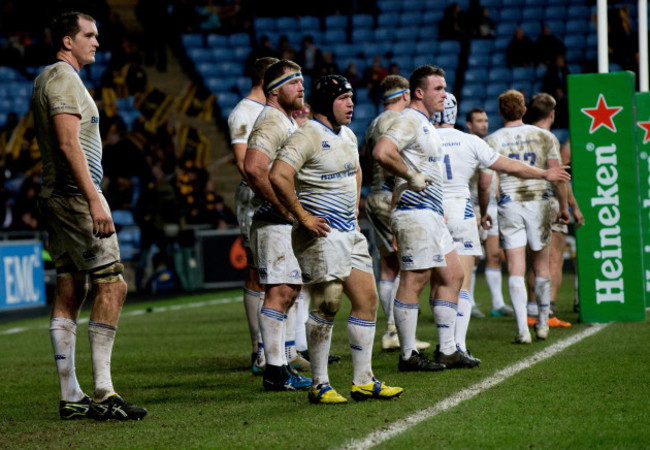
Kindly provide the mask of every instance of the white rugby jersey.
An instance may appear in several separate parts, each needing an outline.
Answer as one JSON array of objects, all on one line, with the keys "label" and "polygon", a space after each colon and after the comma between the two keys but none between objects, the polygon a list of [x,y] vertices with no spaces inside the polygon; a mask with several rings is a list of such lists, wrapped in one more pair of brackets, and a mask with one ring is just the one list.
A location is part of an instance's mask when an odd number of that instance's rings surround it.
[{"label": "white rugby jersey", "polygon": [[102,160],[102,144],[99,128],[99,113],[95,102],[84,85],[76,69],[67,62],[60,61],[46,67],[34,82],[32,101],[34,112],[34,119],[38,142],[43,157],[43,181],[39,196],[46,199],[52,196],[67,197],[81,194],[73,175],[68,161],[60,148],[58,138],[51,121],[53,116],[60,114],[72,114],[80,117],[79,141],[95,188],[100,191],[99,185],[103,177]]},{"label": "white rugby jersey", "polygon": [[425,114],[408,106],[391,125],[385,136],[392,140],[397,146],[403,161],[409,170],[422,173],[433,180],[423,191],[417,192],[408,190],[406,181],[400,177],[395,178],[397,201],[395,208],[401,210],[424,209],[430,209],[444,216],[442,204],[443,196],[442,155],[442,146],[438,133]]},{"label": "white rugby jersey", "polygon": [[[231,144],[246,144],[257,118],[264,108],[263,104],[249,98],[245,98],[239,101],[228,117],[228,125],[231,138]],[[242,178],[241,185],[247,186],[247,183]]]},{"label": "white rugby jersey", "polygon": [[[495,150],[503,156],[518,160],[541,169],[546,169],[548,160],[559,158],[558,151],[553,141],[553,134],[536,126],[524,125],[505,127],[486,137],[486,142]],[[500,173],[499,178],[499,191],[500,195],[499,204],[503,204],[512,201],[520,201],[537,200],[547,197],[547,182],[542,179],[521,179],[506,173]]]},{"label": "white rugby jersey", "polygon": [[[365,138],[366,146],[366,151],[371,152],[374,148],[379,140],[388,130],[393,121],[401,114],[393,110],[385,110],[371,122],[366,132]],[[385,195],[392,195],[395,182],[395,176],[387,172],[381,167],[377,161],[374,161],[371,188],[369,195],[382,193]]]},{"label": "white rugby jersey", "polygon": [[356,136],[348,127],[342,126],[337,135],[330,127],[317,120],[311,118],[293,134],[279,151],[276,158],[291,165],[296,172],[296,192],[302,206],[309,214],[326,219],[331,227],[341,231],[355,231],[357,192],[356,176],[359,166],[359,160]]},{"label": "white rugby jersey", "polygon": [[[251,133],[248,140],[248,148],[253,148],[263,153],[269,157],[270,161],[269,167],[271,166],[276,156],[277,152],[287,139],[297,128],[296,123],[290,118],[276,107],[270,105],[266,105],[255,122]],[[274,223],[291,223],[281,214],[277,210],[271,203],[261,198],[262,204],[256,211],[254,215],[254,220],[262,220]]]},{"label": "white rugby jersey", "polygon": [[[559,141],[556,136],[552,133],[551,132],[552,139],[554,143],[558,156],[558,161],[561,166],[562,162],[560,150],[561,147]],[[555,194],[553,187],[553,185],[551,182],[547,182],[548,191],[548,195],[554,198]]]}]

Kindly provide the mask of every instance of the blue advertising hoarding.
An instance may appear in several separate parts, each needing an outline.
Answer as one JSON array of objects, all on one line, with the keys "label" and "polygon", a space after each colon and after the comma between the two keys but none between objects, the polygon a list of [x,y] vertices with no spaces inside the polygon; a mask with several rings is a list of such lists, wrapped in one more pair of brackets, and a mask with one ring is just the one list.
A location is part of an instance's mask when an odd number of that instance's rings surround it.
[{"label": "blue advertising hoarding", "polygon": [[0,310],[43,305],[46,303],[46,297],[44,281],[44,265],[42,257],[42,244],[38,241],[6,241],[0,243]]}]

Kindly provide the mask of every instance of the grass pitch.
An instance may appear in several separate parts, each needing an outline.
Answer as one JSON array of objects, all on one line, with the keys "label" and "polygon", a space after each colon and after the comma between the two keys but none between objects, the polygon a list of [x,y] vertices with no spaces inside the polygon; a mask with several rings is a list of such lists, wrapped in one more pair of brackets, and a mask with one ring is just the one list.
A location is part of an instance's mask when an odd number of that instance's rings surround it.
[{"label": "grass pitch", "polygon": [[[0,325],[0,448],[80,448],[103,447],[132,448],[340,448],[456,395],[461,391],[491,377],[495,373],[585,329],[571,309],[573,295],[571,278],[567,276],[558,300],[558,316],[575,324],[569,329],[552,329],[548,340],[523,347],[509,344],[517,330],[513,318],[472,319],[467,341],[472,352],[484,362],[478,369],[425,374],[397,372],[397,353],[381,353],[379,340],[386,327],[380,311],[373,358],[376,377],[389,384],[406,388],[402,398],[392,401],[372,401],[336,406],[310,405],[305,392],[265,393],[260,379],[249,371],[250,345],[240,290],[178,297],[170,300],[127,304],[124,309],[113,354],[113,379],[115,387],[126,400],[146,407],[150,414],[141,422],[60,421],[58,417],[59,390],[49,337],[47,317]],[[463,402],[434,416],[379,444],[379,448],[646,448],[650,445],[650,358],[646,345],[650,340],[649,320],[633,323],[616,323]],[[350,304],[345,300],[334,327],[332,353],[342,354],[342,363],[329,366],[332,385],[348,399],[352,370],[345,327]],[[78,327],[77,372],[82,388],[93,393],[86,323]],[[436,343],[436,331],[427,302],[423,300],[417,337]],[[481,277],[476,286],[477,301],[485,313],[489,311],[489,292]]]}]

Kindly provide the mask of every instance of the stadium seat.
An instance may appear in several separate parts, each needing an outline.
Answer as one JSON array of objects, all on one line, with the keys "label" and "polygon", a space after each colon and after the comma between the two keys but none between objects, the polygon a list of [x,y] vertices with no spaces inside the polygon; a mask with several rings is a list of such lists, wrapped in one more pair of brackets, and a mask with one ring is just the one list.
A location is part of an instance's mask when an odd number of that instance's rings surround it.
[{"label": "stadium seat", "polygon": [[246,33],[235,33],[230,35],[228,39],[229,43],[232,47],[238,47],[251,46],[251,41],[250,36]]},{"label": "stadium seat", "polygon": [[434,54],[430,54],[424,55],[418,52],[417,54],[418,55],[413,58],[414,66],[417,67],[429,64],[434,64],[435,56]]},{"label": "stadium seat", "polygon": [[589,7],[585,5],[569,5],[567,9],[567,15],[566,17],[570,19],[574,18],[576,19],[580,18],[584,18],[588,20],[591,16],[591,12]]},{"label": "stadium seat", "polygon": [[494,114],[498,115],[498,111],[499,107],[498,102],[498,96],[506,90],[506,89],[501,91],[495,96],[491,96],[488,94],[485,100],[484,105],[484,109],[489,116]]},{"label": "stadium seat", "polygon": [[254,19],[254,25],[255,31],[273,31],[277,29],[276,22],[275,18],[269,17],[258,17]]},{"label": "stadium seat", "polygon": [[436,64],[446,70],[451,69],[457,70],[459,62],[458,59],[458,54],[450,53],[442,53],[435,58]]},{"label": "stadium seat", "polygon": [[363,42],[372,42],[374,39],[374,31],[369,28],[356,28],[352,30],[352,42],[356,44]]},{"label": "stadium seat", "polygon": [[487,76],[488,72],[485,68],[471,68],[465,71],[465,83],[470,84],[474,84],[483,83],[487,80]]},{"label": "stadium seat", "polygon": [[338,43],[331,46],[332,51],[335,55],[336,59],[347,59],[355,57],[359,51],[357,47],[353,44],[342,43]]},{"label": "stadium seat", "polygon": [[356,14],[352,16],[352,26],[353,30],[359,28],[374,28],[374,17],[370,14]]},{"label": "stadium seat", "polygon": [[129,226],[135,226],[136,224],[132,211],[127,209],[116,209],[111,211],[112,218],[115,225],[122,227]]},{"label": "stadium seat", "polygon": [[542,23],[538,20],[526,20],[521,23],[521,26],[525,33],[531,40],[535,41],[541,33],[542,29]]},{"label": "stadium seat", "polygon": [[486,89],[484,84],[465,84],[462,89],[461,94],[463,101],[468,101],[476,103],[482,102],[486,95]]},{"label": "stadium seat", "polygon": [[486,89],[486,98],[491,99],[496,99],[502,93],[508,89],[509,85],[506,83],[489,83]]},{"label": "stadium seat", "polygon": [[544,9],[539,6],[535,7],[527,7],[523,9],[522,16],[522,20],[535,20],[540,21],[544,16]]},{"label": "stadium seat", "polygon": [[[493,113],[488,113],[488,121],[490,129],[495,130],[502,127],[503,125],[503,120],[497,112]],[[496,102],[496,100],[494,100],[488,99],[488,102]],[[486,103],[485,106],[486,106],[490,103]]]},{"label": "stadium seat", "polygon": [[417,12],[402,12],[400,19],[400,23],[402,27],[411,27],[411,30],[420,25],[423,17],[421,13]]},{"label": "stadium seat", "polygon": [[437,27],[442,18],[444,14],[444,9],[434,9],[432,10],[428,10],[423,13],[422,18],[422,24],[427,25],[432,25]]},{"label": "stadium seat", "polygon": [[480,2],[481,6],[488,8],[490,10],[491,14],[492,12],[500,9],[502,5],[502,0],[483,0]]},{"label": "stadium seat", "polygon": [[215,34],[213,33],[214,34],[209,34],[207,37],[207,44],[209,48],[213,48],[219,46],[225,46],[229,45],[228,38],[226,35]]},{"label": "stadium seat", "polygon": [[403,4],[403,9],[404,11],[413,12],[421,12],[426,9],[426,3],[422,0],[404,0],[402,6]]},{"label": "stadium seat", "polygon": [[567,66],[569,73],[574,74],[578,74],[582,73],[582,68],[580,64],[575,64],[571,63],[573,64],[568,64]]},{"label": "stadium seat", "polygon": [[328,44],[341,43],[345,43],[347,40],[347,35],[345,29],[336,28],[332,29],[326,29],[324,35],[324,39]]},{"label": "stadium seat", "polygon": [[541,80],[545,75],[547,70],[548,70],[547,66],[541,65],[535,68],[535,79],[537,80]]},{"label": "stadium seat", "polygon": [[225,75],[240,76],[243,74],[243,69],[244,69],[242,65],[238,63],[226,62],[217,63],[217,69],[221,75]]},{"label": "stadium seat", "polygon": [[251,49],[247,47],[236,47],[232,52],[232,59],[242,62],[246,60],[250,54],[251,53]]},{"label": "stadium seat", "polygon": [[423,26],[419,28],[418,33],[418,37],[419,41],[437,41],[439,33],[437,26],[430,25],[432,26]]},{"label": "stadium seat", "polygon": [[365,103],[370,101],[370,88],[361,87],[354,90],[355,100],[356,103]]},{"label": "stadium seat", "polygon": [[348,25],[348,16],[340,15],[330,15],[325,17],[325,29],[326,31],[334,29],[341,29],[345,30]]},{"label": "stadium seat", "polygon": [[134,224],[123,228],[117,233],[117,236],[120,248],[120,255],[122,260],[133,260],[139,251],[141,231],[139,227]]},{"label": "stadium seat", "polygon": [[225,106],[229,106],[234,107],[238,103],[240,99],[238,95],[234,93],[226,92],[221,92],[217,97],[217,102],[220,107]]},{"label": "stadium seat", "polygon": [[232,57],[233,50],[231,48],[225,47],[215,47],[210,50],[212,50],[213,60],[216,61],[226,61],[231,59]]},{"label": "stadium seat", "polygon": [[395,28],[376,28],[373,32],[375,41],[390,41],[394,39],[396,34],[396,32]]},{"label": "stadium seat", "polygon": [[437,41],[429,40],[425,41],[417,42],[415,46],[416,50],[415,53],[418,55],[433,55],[438,53],[438,46]]},{"label": "stadium seat", "polygon": [[592,33],[588,34],[586,39],[587,47],[596,48],[597,48],[598,44],[598,36],[595,34],[590,34]]},{"label": "stadium seat", "polygon": [[490,66],[491,58],[490,53],[480,53],[478,54],[470,54],[468,58],[468,68],[486,68]]},{"label": "stadium seat", "polygon": [[525,81],[519,81],[515,82],[510,85],[510,89],[514,89],[523,93],[527,101],[534,95],[532,83]]},{"label": "stadium seat", "polygon": [[497,52],[502,51],[500,52],[505,52],[508,46],[511,39],[512,39],[512,35],[508,37],[504,36],[503,37],[499,37],[495,39],[494,44],[494,50]]},{"label": "stadium seat", "polygon": [[198,34],[184,34],[181,38],[182,43],[185,49],[203,47],[203,39],[202,35]]},{"label": "stadium seat", "polygon": [[277,30],[281,33],[288,31],[299,31],[300,25],[298,19],[294,17],[279,17],[276,22],[277,26]]},{"label": "stadium seat", "polygon": [[579,33],[573,33],[571,34],[567,34],[564,39],[564,43],[568,50],[578,49],[582,49],[585,45],[585,39],[583,34]]},{"label": "stadium seat", "polygon": [[12,101],[6,98],[0,98],[0,112],[4,113],[15,112],[14,110],[13,112],[13,105]]},{"label": "stadium seat", "polygon": [[542,6],[542,7],[546,5],[546,0],[525,0],[525,6],[528,7],[533,7]]},{"label": "stadium seat", "polygon": [[534,76],[534,69],[531,67],[515,67],[512,71],[512,78],[513,82],[521,81],[525,81],[529,82],[533,80]]},{"label": "stadium seat", "polygon": [[372,120],[377,115],[377,111],[375,105],[369,102],[360,102],[355,105],[353,114],[355,121],[359,121]]},{"label": "stadium seat", "polygon": [[502,21],[497,24],[496,31],[496,36],[500,38],[502,37],[506,37],[510,40],[513,36],[515,30],[520,24],[516,21]]},{"label": "stadium seat", "polygon": [[546,7],[544,17],[546,21],[553,20],[562,20],[566,17],[566,10],[564,5],[550,5]]},{"label": "stadium seat", "polygon": [[476,39],[471,41],[470,50],[470,55],[484,54],[489,55],[494,49],[494,41],[487,39]]},{"label": "stadium seat", "polygon": [[377,55],[383,56],[385,52],[383,52],[383,46],[378,43],[374,42],[365,42],[358,46],[361,50],[367,59],[370,59]]},{"label": "stadium seat", "polygon": [[321,26],[320,19],[315,16],[303,16],[298,19],[299,24],[300,28],[303,32],[311,32],[315,30],[320,30]]},{"label": "stadium seat", "polygon": [[380,13],[377,18],[377,27],[398,27],[400,23],[400,15],[393,13]]},{"label": "stadium seat", "polygon": [[194,63],[209,62],[214,60],[213,51],[212,49],[202,48],[191,48],[186,51],[188,56]]},{"label": "stadium seat", "polygon": [[574,19],[566,21],[566,34],[585,34],[589,32],[589,23],[586,21],[589,19]]},{"label": "stadium seat", "polygon": [[248,77],[244,76],[239,76],[241,77],[236,77],[236,80],[235,85],[237,89],[242,97],[246,95],[249,91],[251,88],[251,81]]},{"label": "stadium seat", "polygon": [[522,14],[521,9],[517,8],[502,8],[499,14],[499,21],[517,21],[521,20]]},{"label": "stadium seat", "polygon": [[564,35],[566,31],[566,25],[564,20],[547,20],[545,24],[549,26],[551,33],[561,38]]},{"label": "stadium seat", "polygon": [[397,57],[405,55],[413,55],[416,53],[417,47],[411,42],[398,41],[391,44],[391,50],[394,56]]},{"label": "stadium seat", "polygon": [[401,6],[400,1],[392,0],[378,0],[377,5],[378,9],[383,13],[393,13],[401,11]]},{"label": "stadium seat", "polygon": [[215,62],[202,62],[195,64],[195,68],[198,73],[205,79],[211,77],[217,77],[221,74],[219,68]]},{"label": "stadium seat", "polygon": [[395,40],[398,42],[408,42],[413,43],[413,27],[404,27],[400,28],[396,28],[395,33]]},{"label": "stadium seat", "polygon": [[507,68],[493,68],[489,70],[488,78],[489,82],[501,82],[510,83],[512,80],[512,71]]},{"label": "stadium seat", "polygon": [[562,144],[568,139],[569,135],[569,131],[568,129],[560,128],[553,128],[555,129],[551,129],[551,131],[558,139],[561,144]]},{"label": "stadium seat", "polygon": [[406,55],[400,56],[395,56],[389,61],[392,63],[397,63],[400,69],[400,73],[405,74],[410,74],[414,68],[413,57]]},{"label": "stadium seat", "polygon": [[502,0],[502,7],[505,8],[522,8],[525,4],[525,0]]},{"label": "stadium seat", "polygon": [[2,127],[6,126],[6,125],[8,118],[8,114],[3,112],[0,112],[0,126]]},{"label": "stadium seat", "polygon": [[438,42],[439,46],[439,53],[452,53],[458,55],[461,49],[459,41],[451,40],[442,40]]}]

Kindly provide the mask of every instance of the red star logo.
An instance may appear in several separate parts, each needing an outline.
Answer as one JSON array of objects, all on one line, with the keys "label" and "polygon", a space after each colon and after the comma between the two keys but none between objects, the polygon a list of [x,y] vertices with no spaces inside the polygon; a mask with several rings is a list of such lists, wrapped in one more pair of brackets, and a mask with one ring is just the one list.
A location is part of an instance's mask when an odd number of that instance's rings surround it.
[{"label": "red star logo", "polygon": [[643,122],[637,122],[637,125],[645,131],[645,134],[643,140],[643,144],[649,143],[650,139],[650,119],[649,121]]},{"label": "red star logo", "polygon": [[608,107],[605,101],[603,94],[600,94],[595,108],[582,108],[581,111],[592,118],[592,123],[589,131],[591,135],[599,128],[603,126],[614,132],[617,131],[612,119],[616,115],[624,108],[622,107]]}]

